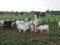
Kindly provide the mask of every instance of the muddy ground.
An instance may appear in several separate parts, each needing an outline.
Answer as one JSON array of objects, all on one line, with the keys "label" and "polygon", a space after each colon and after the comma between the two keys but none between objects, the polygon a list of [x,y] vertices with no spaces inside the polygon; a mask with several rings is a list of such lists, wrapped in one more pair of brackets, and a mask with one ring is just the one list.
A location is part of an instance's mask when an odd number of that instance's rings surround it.
[{"label": "muddy ground", "polygon": [[[29,32],[23,33],[19,33],[17,29],[11,29],[7,28],[5,29],[0,27],[0,39],[1,41],[6,40],[14,40],[12,39],[17,40],[22,40],[26,42],[27,43],[29,43],[30,40],[32,43],[32,40],[37,40],[38,42],[36,43],[41,42],[42,44],[49,45],[57,45],[58,44],[59,45],[60,43],[60,35],[59,37],[55,37],[51,36],[50,38],[49,34],[51,33],[46,33],[46,31],[43,31],[41,34],[40,31],[35,32],[37,33],[33,32]],[[38,45],[41,43],[37,44]]]}]

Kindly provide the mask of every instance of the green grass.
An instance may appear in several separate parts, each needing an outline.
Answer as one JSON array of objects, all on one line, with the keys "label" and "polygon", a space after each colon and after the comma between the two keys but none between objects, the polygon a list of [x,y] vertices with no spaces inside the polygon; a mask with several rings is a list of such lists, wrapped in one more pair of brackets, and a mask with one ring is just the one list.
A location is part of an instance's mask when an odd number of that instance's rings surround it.
[{"label": "green grass", "polygon": [[0,15],[0,19],[22,19],[29,18],[30,16],[30,18],[34,16],[30,15],[16,15],[18,16],[14,15],[10,15],[8,14],[6,15]]}]

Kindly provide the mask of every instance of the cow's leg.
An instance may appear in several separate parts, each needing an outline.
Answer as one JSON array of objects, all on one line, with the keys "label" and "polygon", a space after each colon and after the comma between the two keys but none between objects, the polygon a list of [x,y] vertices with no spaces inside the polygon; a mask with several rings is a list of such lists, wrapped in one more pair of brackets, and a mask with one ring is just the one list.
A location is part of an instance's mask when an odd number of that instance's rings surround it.
[{"label": "cow's leg", "polygon": [[37,32],[36,29],[35,32]]},{"label": "cow's leg", "polygon": [[42,34],[42,30],[41,28],[41,32]]},{"label": "cow's leg", "polygon": [[37,26],[35,23],[35,32],[38,32],[36,30]]},{"label": "cow's leg", "polygon": [[49,29],[47,29],[47,33],[49,33]]},{"label": "cow's leg", "polygon": [[4,25],[4,30],[5,28],[5,23]]},{"label": "cow's leg", "polygon": [[23,30],[23,33],[26,33],[26,30]]},{"label": "cow's leg", "polygon": [[19,29],[19,33],[21,33],[21,29]]}]

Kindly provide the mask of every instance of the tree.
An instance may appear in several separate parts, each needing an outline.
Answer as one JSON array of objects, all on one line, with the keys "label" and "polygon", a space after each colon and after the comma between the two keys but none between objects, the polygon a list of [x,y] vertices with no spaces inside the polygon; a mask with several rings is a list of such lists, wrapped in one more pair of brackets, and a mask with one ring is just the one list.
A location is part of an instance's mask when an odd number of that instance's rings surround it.
[{"label": "tree", "polygon": [[46,13],[49,13],[49,9],[48,10],[47,8]]},{"label": "tree", "polygon": [[17,10],[15,13],[16,17],[18,14]]},{"label": "tree", "polygon": [[40,15],[42,17],[46,16],[45,15],[45,12],[41,12]]},{"label": "tree", "polygon": [[25,12],[20,12],[21,15],[25,14],[23,13]]},{"label": "tree", "polygon": [[36,17],[40,16],[40,12],[36,11],[35,14],[38,16]]}]

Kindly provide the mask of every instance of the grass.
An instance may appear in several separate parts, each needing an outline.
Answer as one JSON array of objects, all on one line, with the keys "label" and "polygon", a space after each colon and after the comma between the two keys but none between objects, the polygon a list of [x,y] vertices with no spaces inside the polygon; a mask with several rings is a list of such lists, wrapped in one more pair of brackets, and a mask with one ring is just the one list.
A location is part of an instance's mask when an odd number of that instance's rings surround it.
[{"label": "grass", "polygon": [[14,15],[8,15],[10,14],[4,15],[5,14],[1,15],[0,14],[0,19],[23,19],[31,17],[34,17],[31,15],[16,15],[18,16]]}]

